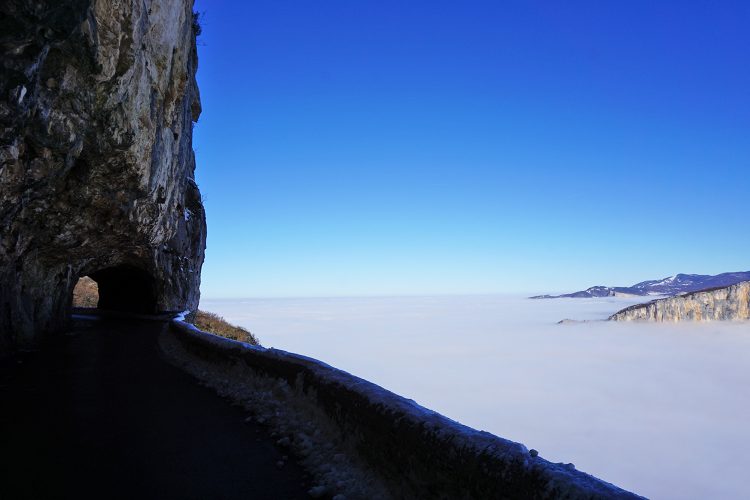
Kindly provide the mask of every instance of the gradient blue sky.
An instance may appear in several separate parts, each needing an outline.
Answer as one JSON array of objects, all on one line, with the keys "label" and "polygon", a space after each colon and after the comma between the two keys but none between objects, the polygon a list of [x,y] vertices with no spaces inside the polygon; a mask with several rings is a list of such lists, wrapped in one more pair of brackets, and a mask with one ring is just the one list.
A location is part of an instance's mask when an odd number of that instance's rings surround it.
[{"label": "gradient blue sky", "polygon": [[681,272],[713,273],[750,269],[750,30],[750,2],[555,1],[458,2],[424,1],[197,1],[195,9],[203,14],[198,78],[204,111],[194,131],[198,182],[207,202],[208,240],[202,287],[203,297],[300,296],[563,291],[599,284],[622,285]]}]

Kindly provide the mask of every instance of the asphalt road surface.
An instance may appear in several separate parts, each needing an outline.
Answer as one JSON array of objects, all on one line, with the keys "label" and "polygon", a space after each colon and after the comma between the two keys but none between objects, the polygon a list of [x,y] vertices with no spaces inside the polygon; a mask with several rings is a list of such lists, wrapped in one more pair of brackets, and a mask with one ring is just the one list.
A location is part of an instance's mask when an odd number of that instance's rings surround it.
[{"label": "asphalt road surface", "polygon": [[282,467],[284,450],[277,449],[264,428],[244,422],[248,415],[161,358],[156,340],[167,323],[141,320],[76,320],[72,332],[47,343],[40,351],[23,355],[0,363],[0,499],[32,498],[225,499],[269,499],[278,500],[308,498],[309,481],[290,456]]}]

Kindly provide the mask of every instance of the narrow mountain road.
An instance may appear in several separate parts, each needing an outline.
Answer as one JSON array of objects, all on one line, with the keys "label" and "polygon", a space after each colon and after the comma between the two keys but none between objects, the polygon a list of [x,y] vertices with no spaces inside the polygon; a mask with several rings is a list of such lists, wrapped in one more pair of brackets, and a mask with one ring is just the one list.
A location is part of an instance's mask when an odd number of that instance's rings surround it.
[{"label": "narrow mountain road", "polygon": [[276,500],[307,498],[308,483],[302,470],[290,459],[282,467],[283,456],[262,427],[244,422],[247,415],[161,358],[156,338],[168,325],[164,322],[137,320],[76,319],[72,332],[46,344],[42,350],[5,361],[0,366],[0,499],[89,498],[271,499]]}]

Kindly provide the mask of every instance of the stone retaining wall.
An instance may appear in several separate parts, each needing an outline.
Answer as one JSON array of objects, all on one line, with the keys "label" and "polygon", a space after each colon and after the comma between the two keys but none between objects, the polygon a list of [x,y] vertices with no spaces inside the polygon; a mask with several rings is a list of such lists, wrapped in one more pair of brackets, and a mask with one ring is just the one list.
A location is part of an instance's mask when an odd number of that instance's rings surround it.
[{"label": "stone retaining wall", "polygon": [[171,331],[178,343],[190,354],[215,365],[244,365],[259,376],[282,380],[297,393],[312,397],[328,419],[337,427],[364,464],[378,475],[395,498],[489,499],[493,498],[543,499],[642,498],[577,470],[571,465],[552,463],[527,450],[525,446],[463,425],[367,381],[308,357],[279,350],[253,346],[211,335],[179,320],[173,320]]}]

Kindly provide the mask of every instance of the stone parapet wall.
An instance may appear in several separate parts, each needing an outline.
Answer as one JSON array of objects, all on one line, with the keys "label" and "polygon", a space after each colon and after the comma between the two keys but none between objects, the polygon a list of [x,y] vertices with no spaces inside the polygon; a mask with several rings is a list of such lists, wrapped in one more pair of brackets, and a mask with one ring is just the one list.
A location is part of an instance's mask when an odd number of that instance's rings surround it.
[{"label": "stone parapet wall", "polygon": [[[552,463],[527,450],[525,446],[463,425],[367,381],[311,358],[279,350],[244,344],[205,333],[186,323],[176,320],[172,324],[172,336],[194,360],[185,363],[196,367],[196,359],[215,366],[242,368],[246,376],[276,379],[289,387],[292,392],[313,400],[328,421],[327,425],[335,427],[369,470],[377,474],[394,498],[486,499],[491,498],[548,499],[642,498],[577,470],[570,464]],[[242,384],[242,380],[225,380],[223,384]]]}]

